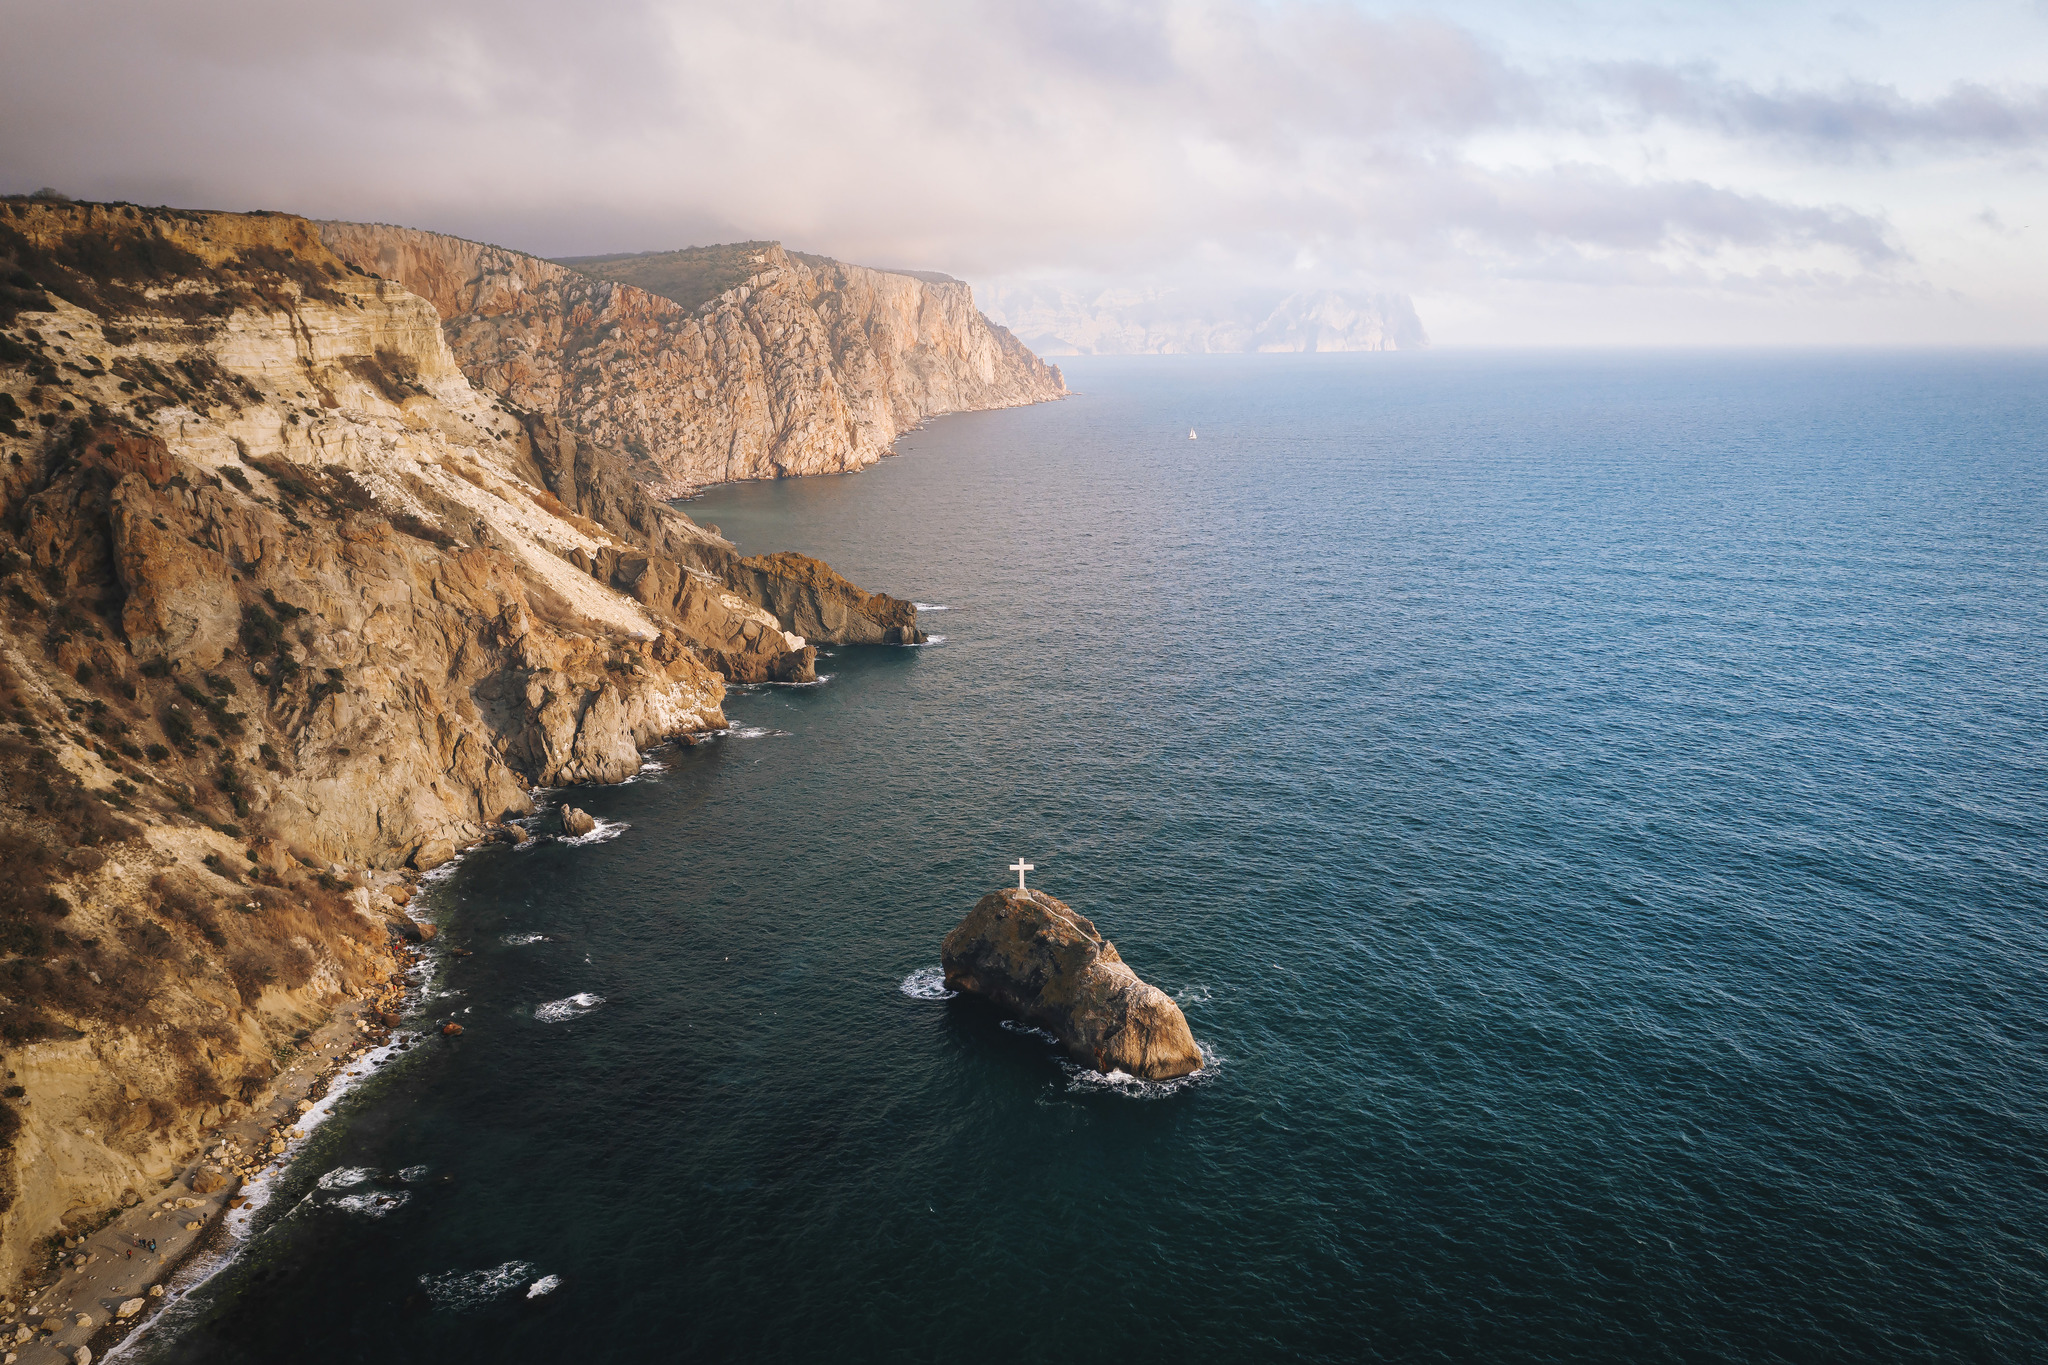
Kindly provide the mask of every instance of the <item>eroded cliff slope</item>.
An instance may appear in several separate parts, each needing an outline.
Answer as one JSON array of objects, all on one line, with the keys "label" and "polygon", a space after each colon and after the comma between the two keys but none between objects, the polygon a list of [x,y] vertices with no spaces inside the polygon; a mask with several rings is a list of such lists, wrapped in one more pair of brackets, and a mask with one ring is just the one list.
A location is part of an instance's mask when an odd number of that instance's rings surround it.
[{"label": "eroded cliff slope", "polygon": [[532,788],[626,778],[652,743],[721,727],[725,682],[808,678],[816,649],[785,624],[835,592],[848,641],[915,611],[792,561],[793,583],[648,496],[613,456],[554,416],[519,412],[465,378],[428,300],[336,258],[305,219],[15,201],[0,203],[0,846],[8,870],[0,910],[0,1277],[31,1265],[37,1239],[91,1220],[129,1193],[145,1193],[193,1155],[205,1130],[259,1101],[309,1023],[394,970],[390,941],[416,875],[531,808]]},{"label": "eroded cliff slope", "polygon": [[438,309],[457,363],[478,386],[526,410],[559,418],[596,441],[635,456],[637,475],[662,497],[715,482],[856,470],[877,462],[900,433],[937,414],[1025,404],[1065,395],[1061,374],[979,313],[966,284],[792,256],[773,242],[747,254],[748,278],[694,309],[629,284],[593,277],[536,257],[429,232],[377,224],[321,223],[322,237],[339,257],[363,271],[397,281]]}]

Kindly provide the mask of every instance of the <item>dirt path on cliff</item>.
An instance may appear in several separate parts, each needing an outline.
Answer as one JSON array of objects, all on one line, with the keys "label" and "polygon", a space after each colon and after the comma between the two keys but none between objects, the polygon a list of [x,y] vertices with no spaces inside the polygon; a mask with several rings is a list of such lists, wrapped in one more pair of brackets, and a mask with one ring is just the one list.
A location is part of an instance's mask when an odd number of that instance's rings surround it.
[{"label": "dirt path on cliff", "polygon": [[224,1228],[230,1214],[249,1203],[242,1195],[249,1182],[288,1166],[312,1130],[294,1127],[341,1078],[359,1079],[375,1066],[355,1068],[373,1049],[394,1041],[410,1046],[413,1037],[392,1027],[421,949],[406,948],[386,984],[364,1000],[345,1002],[308,1040],[277,1081],[272,1098],[244,1118],[213,1130],[202,1157],[159,1193],[125,1209],[100,1228],[72,1240],[21,1298],[0,1328],[0,1365],[73,1365],[100,1359],[148,1322],[175,1295],[168,1291],[173,1274],[196,1254],[228,1251],[247,1228]]}]

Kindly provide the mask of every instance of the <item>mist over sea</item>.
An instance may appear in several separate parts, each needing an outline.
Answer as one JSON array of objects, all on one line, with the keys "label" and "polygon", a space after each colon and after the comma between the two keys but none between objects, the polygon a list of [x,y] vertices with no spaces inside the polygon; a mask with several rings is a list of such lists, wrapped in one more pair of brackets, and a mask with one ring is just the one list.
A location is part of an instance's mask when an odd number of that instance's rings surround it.
[{"label": "mist over sea", "polygon": [[[938,420],[869,473],[717,490],[687,508],[753,552],[800,547],[867,587],[930,603],[931,647],[832,650],[821,686],[736,692],[727,737],[659,753],[641,781],[575,792],[604,837],[473,853],[428,898],[445,931],[432,1014],[466,1026],[393,1062],[308,1146],[262,1235],[133,1358],[162,1362],[1044,1360],[1840,1361],[2032,1358],[2048,1327],[2048,358],[2040,354],[1441,354],[1070,359],[1067,402]],[[1212,1067],[1171,1087],[1103,1083],[970,1001],[922,998],[944,933],[1019,855],[1184,1007]]]}]

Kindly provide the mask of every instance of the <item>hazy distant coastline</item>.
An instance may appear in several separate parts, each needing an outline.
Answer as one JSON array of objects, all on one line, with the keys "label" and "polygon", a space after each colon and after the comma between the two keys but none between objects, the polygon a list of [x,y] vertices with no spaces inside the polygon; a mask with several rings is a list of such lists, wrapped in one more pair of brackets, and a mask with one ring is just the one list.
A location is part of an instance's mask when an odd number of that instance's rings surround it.
[{"label": "hazy distant coastline", "polygon": [[1226,295],[1124,287],[1087,292],[1054,285],[994,286],[977,291],[984,312],[1041,355],[1392,351],[1426,348],[1429,339],[1411,300],[1405,293],[1348,293],[1327,288],[1294,292],[1248,290]]}]

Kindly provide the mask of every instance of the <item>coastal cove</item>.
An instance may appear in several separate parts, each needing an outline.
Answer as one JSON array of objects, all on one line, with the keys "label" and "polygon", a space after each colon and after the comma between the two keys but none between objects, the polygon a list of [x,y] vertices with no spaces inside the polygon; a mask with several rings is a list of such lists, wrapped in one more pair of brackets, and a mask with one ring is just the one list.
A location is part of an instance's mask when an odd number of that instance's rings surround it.
[{"label": "coastal cove", "polygon": [[[751,555],[800,546],[865,588],[917,601],[929,645],[823,648],[816,685],[733,688],[722,736],[658,750],[635,780],[548,793],[598,817],[592,836],[475,849],[422,895],[444,953],[422,1019],[465,1026],[383,1068],[306,1147],[264,1232],[129,1361],[748,1358],[1715,1360],[2018,1357],[2048,1333],[2048,1275],[2032,1240],[2048,1214],[2048,873],[2036,835],[2048,794],[2048,726],[2037,671],[2048,650],[2048,366],[2039,355],[1397,355],[1070,360],[1065,402],[938,418],[865,473],[717,488],[684,507]],[[981,1005],[930,989],[943,936],[1021,854],[1039,887],[1093,919],[1134,970],[1177,1000],[1211,1065],[1158,1086],[1094,1077]]]}]

